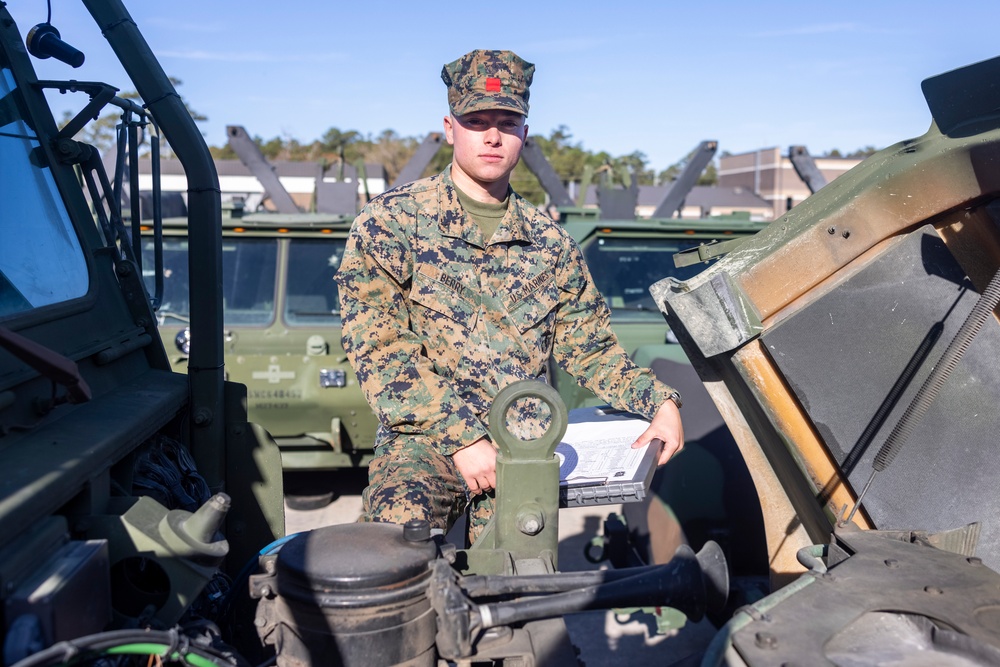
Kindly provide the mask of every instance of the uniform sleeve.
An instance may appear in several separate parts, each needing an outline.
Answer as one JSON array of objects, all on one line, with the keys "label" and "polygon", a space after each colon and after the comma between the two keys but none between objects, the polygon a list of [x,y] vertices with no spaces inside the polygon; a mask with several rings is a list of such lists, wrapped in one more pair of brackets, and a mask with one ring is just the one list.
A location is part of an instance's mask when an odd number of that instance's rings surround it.
[{"label": "uniform sleeve", "polygon": [[567,238],[566,249],[559,264],[557,277],[561,290],[560,301],[553,344],[553,355],[558,364],[579,383],[616,408],[640,414],[651,420],[657,410],[668,398],[673,389],[656,379],[651,370],[638,367],[630,358],[619,343],[611,327],[609,309],[593,282],[578,245]]},{"label": "uniform sleeve", "polygon": [[342,343],[367,400],[384,426],[396,433],[429,435],[443,454],[449,455],[487,435],[487,431],[475,414],[445,379],[435,373],[431,362],[423,355],[421,336],[409,330],[409,309],[406,294],[412,272],[411,247],[390,211],[377,202],[368,206],[354,222],[336,279],[341,299]]}]

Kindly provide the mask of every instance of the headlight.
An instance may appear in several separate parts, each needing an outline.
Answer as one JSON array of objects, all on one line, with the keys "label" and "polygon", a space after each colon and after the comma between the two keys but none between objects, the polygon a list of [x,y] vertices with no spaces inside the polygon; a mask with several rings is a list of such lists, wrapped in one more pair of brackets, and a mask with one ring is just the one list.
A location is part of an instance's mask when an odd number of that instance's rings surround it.
[{"label": "headlight", "polygon": [[175,338],[175,344],[178,350],[186,356],[190,356],[190,349],[191,337],[189,328],[185,328],[178,332]]},{"label": "headlight", "polygon": [[346,371],[339,369],[321,369],[319,373],[319,382],[321,387],[326,388],[346,387]]}]

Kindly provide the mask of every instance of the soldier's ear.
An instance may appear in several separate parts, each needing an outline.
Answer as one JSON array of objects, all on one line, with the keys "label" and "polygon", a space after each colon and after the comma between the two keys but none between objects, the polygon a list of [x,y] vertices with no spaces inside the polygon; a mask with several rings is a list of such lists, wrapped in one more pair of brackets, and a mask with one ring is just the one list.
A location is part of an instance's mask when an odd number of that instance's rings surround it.
[{"label": "soldier's ear", "polygon": [[450,114],[447,114],[443,119],[443,124],[445,135],[446,140],[449,145],[454,145],[454,137],[453,126],[454,120]]}]

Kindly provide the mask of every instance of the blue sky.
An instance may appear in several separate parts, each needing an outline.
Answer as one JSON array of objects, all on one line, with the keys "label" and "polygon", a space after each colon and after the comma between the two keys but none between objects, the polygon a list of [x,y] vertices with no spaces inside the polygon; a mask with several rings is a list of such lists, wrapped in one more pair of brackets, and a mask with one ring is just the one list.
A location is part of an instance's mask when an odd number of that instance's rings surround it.
[{"label": "blue sky", "polygon": [[[507,48],[537,65],[529,121],[532,133],[545,134],[563,124],[586,149],[621,155],[640,149],[657,170],[673,164],[704,139],[718,139],[720,149],[736,153],[764,147],[805,144],[814,155],[836,148],[846,152],[869,144],[880,147],[924,133],[931,121],[919,88],[923,78],[999,55],[1000,1],[948,3],[915,0],[812,2],[647,1],[455,3],[389,2],[182,0],[125,2],[168,74],[181,80],[180,94],[209,120],[200,125],[210,145],[223,145],[226,124],[243,124],[252,135],[313,141],[331,127],[375,134],[387,129],[415,137],[440,129],[447,104],[440,66],[475,48]],[[87,62],[77,71],[51,61],[35,61],[39,77],[103,81],[132,89],[103,38],[78,3],[54,0],[52,21],[66,40],[87,53]],[[45,19],[45,0],[12,0],[7,6],[23,31]],[[87,100],[55,99],[55,110],[78,108]]]}]

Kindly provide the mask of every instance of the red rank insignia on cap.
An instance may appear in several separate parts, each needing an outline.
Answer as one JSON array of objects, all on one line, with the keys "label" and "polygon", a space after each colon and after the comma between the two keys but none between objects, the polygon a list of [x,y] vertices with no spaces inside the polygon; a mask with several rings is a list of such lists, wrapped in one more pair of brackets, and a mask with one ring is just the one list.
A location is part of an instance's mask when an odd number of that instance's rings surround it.
[{"label": "red rank insignia on cap", "polygon": [[486,92],[501,92],[501,81],[499,78],[489,77],[486,80]]}]

